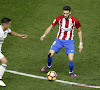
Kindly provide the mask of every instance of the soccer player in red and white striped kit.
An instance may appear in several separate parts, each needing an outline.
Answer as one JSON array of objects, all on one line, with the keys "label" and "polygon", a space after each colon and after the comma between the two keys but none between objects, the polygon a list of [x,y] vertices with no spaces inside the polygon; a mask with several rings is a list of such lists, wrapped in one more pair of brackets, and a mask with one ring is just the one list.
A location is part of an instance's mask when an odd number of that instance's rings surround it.
[{"label": "soccer player in red and white striped kit", "polygon": [[63,7],[63,15],[58,16],[56,19],[54,19],[53,23],[46,29],[45,33],[41,36],[40,40],[43,41],[46,36],[56,24],[59,24],[59,30],[57,34],[57,36],[50,49],[47,57],[47,61],[48,65],[42,68],[41,71],[42,72],[43,72],[51,68],[51,62],[52,64],[54,54],[59,52],[62,47],[65,47],[66,49],[66,54],[68,55],[69,61],[68,66],[69,64],[69,75],[73,77],[77,77],[77,75],[73,73],[74,63],[74,62],[73,58],[75,53],[74,44],[74,28],[76,27],[78,31],[79,41],[79,45],[78,49],[79,47],[79,52],[81,52],[83,48],[82,36],[82,32],[80,26],[81,28],[81,25],[77,19],[75,17],[71,16],[71,9],[70,7],[66,5],[66,6]]}]

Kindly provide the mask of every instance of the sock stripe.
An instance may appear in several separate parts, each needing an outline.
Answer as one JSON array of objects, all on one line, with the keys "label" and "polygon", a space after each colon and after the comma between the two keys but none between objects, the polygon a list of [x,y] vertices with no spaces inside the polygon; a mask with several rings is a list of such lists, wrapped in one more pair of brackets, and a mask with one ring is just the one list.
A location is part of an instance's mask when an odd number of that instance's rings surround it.
[{"label": "sock stripe", "polygon": [[8,66],[6,64],[2,64],[2,66],[6,68]]}]

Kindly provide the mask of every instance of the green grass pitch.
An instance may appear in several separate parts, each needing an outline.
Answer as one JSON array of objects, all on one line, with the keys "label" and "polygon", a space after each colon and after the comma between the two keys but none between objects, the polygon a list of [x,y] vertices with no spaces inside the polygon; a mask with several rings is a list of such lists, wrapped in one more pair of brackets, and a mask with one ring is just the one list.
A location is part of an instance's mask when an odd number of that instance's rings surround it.
[{"label": "green grass pitch", "polygon": [[[12,19],[12,25],[11,29],[16,32],[23,34],[27,34],[29,38],[25,39],[22,39],[17,37],[13,37],[9,35],[8,36],[5,41],[2,48],[2,52],[6,57],[8,60],[8,64],[7,69],[35,75],[44,76],[45,78],[47,72],[41,73],[41,68],[47,64],[46,60],[49,49],[56,37],[56,35],[58,31],[58,26],[56,25],[43,41],[42,43],[40,40],[40,36],[43,35],[43,34],[45,30],[52,22],[57,16],[62,14],[62,9],[64,5],[69,5],[72,9],[72,15],[76,17],[80,22],[82,26],[81,29],[82,29],[83,37],[84,48],[82,53],[78,53],[78,48],[79,41],[77,31],[75,28],[75,54],[74,58],[75,64],[74,71],[78,76],[77,78],[73,78],[68,75],[68,58],[65,52],[65,48],[62,48],[59,54],[55,55],[53,61],[51,70],[52,70],[56,71],[58,76],[57,79],[74,82],[78,83],[95,85],[99,86],[100,84],[100,46],[99,48],[100,42],[100,10],[99,3],[100,5],[100,0],[0,0],[0,19],[6,16]],[[51,82],[44,80],[36,79],[18,75],[16,75],[9,73],[5,72],[3,79],[4,81],[7,85],[8,86],[4,88],[0,86],[0,90],[95,90],[91,88],[79,87],[72,87],[72,85],[64,84],[55,82]]]}]

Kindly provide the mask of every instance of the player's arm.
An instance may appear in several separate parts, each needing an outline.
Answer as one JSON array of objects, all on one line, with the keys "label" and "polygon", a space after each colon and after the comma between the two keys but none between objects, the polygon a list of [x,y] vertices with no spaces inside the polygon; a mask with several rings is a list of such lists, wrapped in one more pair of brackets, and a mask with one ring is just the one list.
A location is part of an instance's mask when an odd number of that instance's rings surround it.
[{"label": "player's arm", "polygon": [[40,40],[43,41],[47,34],[50,32],[53,27],[52,23],[46,30],[44,34],[41,36]]},{"label": "player's arm", "polygon": [[27,38],[27,35],[23,34],[24,35],[20,34],[19,34],[13,31],[12,31],[8,34],[19,37],[26,39],[24,38]]},{"label": "player's arm", "polygon": [[83,48],[82,36],[82,32],[80,27],[79,26],[78,30],[79,42],[80,42],[79,45],[79,52],[81,52]]}]

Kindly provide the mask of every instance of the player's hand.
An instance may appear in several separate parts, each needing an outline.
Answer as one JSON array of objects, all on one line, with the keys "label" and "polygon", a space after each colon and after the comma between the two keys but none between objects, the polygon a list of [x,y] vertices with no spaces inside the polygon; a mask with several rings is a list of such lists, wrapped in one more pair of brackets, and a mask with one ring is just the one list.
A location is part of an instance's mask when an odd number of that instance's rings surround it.
[{"label": "player's hand", "polygon": [[83,48],[83,45],[79,45],[78,49],[79,47],[79,52],[81,52]]},{"label": "player's hand", "polygon": [[20,35],[20,37],[24,39],[27,38],[27,35],[23,34],[25,35]]},{"label": "player's hand", "polygon": [[44,35],[40,37],[40,40],[43,41],[46,35],[44,33]]},{"label": "player's hand", "polygon": [[42,42],[44,40],[44,36],[41,36],[40,39]]}]

